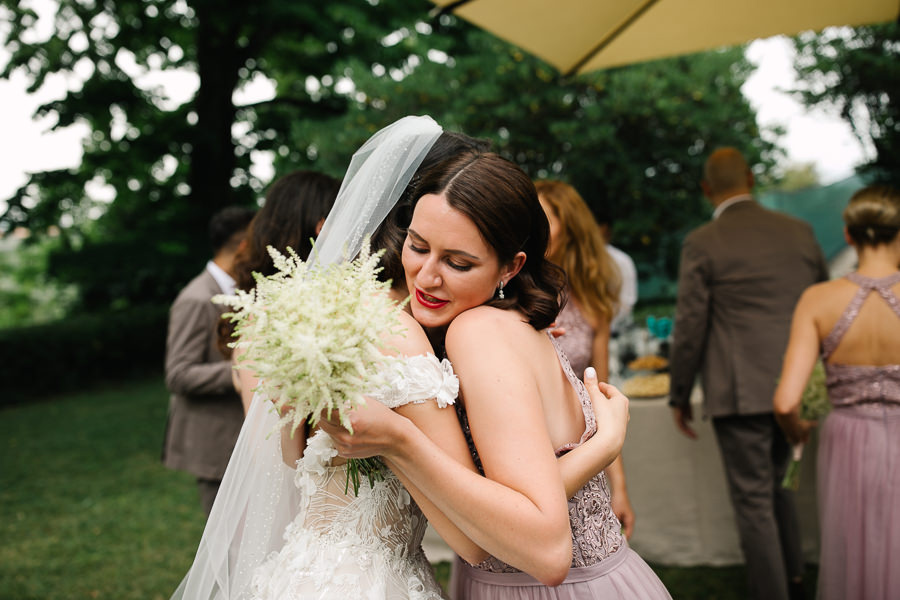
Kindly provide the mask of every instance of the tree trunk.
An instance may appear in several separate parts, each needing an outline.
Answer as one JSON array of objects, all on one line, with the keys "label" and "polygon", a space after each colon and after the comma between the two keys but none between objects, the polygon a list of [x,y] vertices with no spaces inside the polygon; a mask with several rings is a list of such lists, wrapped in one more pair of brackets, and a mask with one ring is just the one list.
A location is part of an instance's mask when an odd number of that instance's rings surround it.
[{"label": "tree trunk", "polygon": [[197,66],[200,84],[194,103],[197,120],[194,130],[188,181],[190,185],[191,219],[195,221],[199,231],[205,231],[209,217],[219,209],[235,201],[230,181],[235,169],[235,157],[231,131],[235,118],[233,94],[238,81],[241,56],[238,46],[239,24],[243,11],[239,3],[204,0],[193,3],[198,21],[197,36]]}]

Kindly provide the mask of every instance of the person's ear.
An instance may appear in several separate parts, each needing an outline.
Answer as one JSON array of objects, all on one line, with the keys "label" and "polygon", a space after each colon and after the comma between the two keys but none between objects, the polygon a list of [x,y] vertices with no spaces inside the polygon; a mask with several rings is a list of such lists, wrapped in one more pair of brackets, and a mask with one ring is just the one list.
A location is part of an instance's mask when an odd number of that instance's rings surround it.
[{"label": "person's ear", "polygon": [[712,193],[709,184],[705,181],[701,181],[700,183],[703,194],[707,199],[711,200],[712,198]]},{"label": "person's ear", "polygon": [[843,229],[843,233],[844,239],[847,244],[851,246],[855,246],[855,242],[854,242],[849,234],[847,227],[845,226]]},{"label": "person's ear", "polygon": [[315,235],[317,236],[319,235],[326,219],[322,218],[317,223],[315,227]]},{"label": "person's ear", "polygon": [[513,258],[503,269],[502,278],[505,284],[517,274],[525,264],[527,256],[525,252],[519,251]]}]

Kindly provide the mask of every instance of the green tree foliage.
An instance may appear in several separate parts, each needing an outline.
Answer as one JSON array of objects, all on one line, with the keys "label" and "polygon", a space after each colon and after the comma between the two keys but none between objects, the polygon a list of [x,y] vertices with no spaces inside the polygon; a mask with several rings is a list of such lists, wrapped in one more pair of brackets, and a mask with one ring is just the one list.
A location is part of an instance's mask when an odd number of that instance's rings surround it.
[{"label": "green tree foliage", "polygon": [[0,238],[0,329],[12,327],[39,324],[63,318],[70,306],[75,300],[77,291],[73,285],[63,286],[54,281],[48,281],[46,274],[48,253],[55,247],[58,240],[51,238],[31,244],[25,245],[13,236]]},{"label": "green tree foliage", "polygon": [[[492,139],[496,150],[523,166],[532,176],[560,178],[573,182],[597,212],[610,213],[615,220],[616,242],[652,271],[674,275],[682,235],[709,215],[698,185],[703,160],[713,147],[726,144],[740,147],[763,174],[774,158],[774,147],[761,139],[752,109],[739,91],[751,68],[737,48],[621,68],[564,80],[551,67],[497,38],[451,16],[430,18],[427,0],[333,0],[328,3],[224,0],[60,0],[52,38],[34,41],[34,13],[12,0],[0,0],[12,29],[5,46],[14,56],[0,77],[24,68],[37,90],[49,74],[68,73],[83,81],[63,98],[40,108],[39,113],[57,115],[57,127],[85,122],[91,129],[80,168],[35,174],[8,202],[0,227],[23,225],[37,232],[62,223],[61,247],[51,257],[50,270],[59,280],[80,283],[85,309],[167,301],[206,259],[205,225],[209,215],[224,204],[252,202],[266,186],[250,170],[253,152],[271,152],[277,175],[301,167],[341,175],[353,150],[376,129],[406,114],[430,114],[446,128]],[[200,88],[189,102],[177,106],[159,89],[141,83],[141,75],[158,69],[195,72]],[[274,99],[247,106],[235,106],[233,94],[258,76],[275,82]],[[84,190],[100,183],[116,191],[113,202],[99,201]]]},{"label": "green tree foliage", "polygon": [[819,34],[806,34],[795,39],[797,54],[794,64],[801,83],[795,92],[806,106],[823,106],[836,109],[843,118],[849,122],[861,140],[871,140],[876,156],[859,169],[877,180],[900,186],[900,88],[900,23],[894,22],[882,25],[835,29]]},{"label": "green tree foliage", "polygon": [[[2,78],[21,68],[31,77],[31,91],[39,89],[49,75],[62,74],[77,82],[64,98],[39,107],[38,115],[56,115],[56,128],[84,122],[92,131],[84,144],[83,162],[78,168],[37,173],[8,201],[0,225],[5,231],[22,225],[37,233],[62,224],[62,248],[51,256],[50,270],[59,280],[79,282],[84,309],[126,306],[134,303],[167,301],[208,256],[205,231],[209,216],[223,205],[253,202],[267,182],[259,181],[250,171],[252,152],[283,144],[295,120],[317,120],[346,111],[346,97],[333,92],[342,63],[349,56],[374,56],[391,65],[397,53],[379,43],[380,39],[395,28],[394,20],[406,18],[412,5],[420,8],[423,0],[395,0],[387,9],[372,1],[303,2],[214,0],[59,0],[51,38],[37,40],[35,12],[22,2],[1,0],[0,11],[11,30],[4,44],[13,57],[0,73]],[[163,89],[140,82],[143,75],[157,71],[182,70],[196,75],[199,86],[191,101],[177,106],[166,97]],[[233,94],[259,75],[277,82],[277,98],[250,106],[235,106]],[[88,193],[93,183],[114,190],[114,202],[103,202]],[[305,85],[308,77],[320,82],[314,93]]]},{"label": "green tree foliage", "polygon": [[[647,270],[674,276],[684,233],[708,217],[710,211],[700,192],[699,182],[705,158],[715,146],[733,145],[743,149],[763,180],[777,153],[773,145],[761,139],[754,112],[739,90],[753,68],[744,58],[742,47],[635,65],[573,78],[563,78],[550,66],[491,35],[454,18],[445,16],[439,24],[424,22],[403,31],[401,44],[409,48],[412,58],[401,72],[386,72],[359,64],[350,66],[359,101],[329,129],[346,133],[361,124],[380,125],[406,114],[428,113],[445,127],[494,140],[494,149],[521,165],[535,178],[562,178],[574,184],[597,213],[609,215],[615,222],[615,243],[630,251]],[[316,124],[304,124],[298,129],[299,139],[309,139]],[[309,164],[333,164],[334,158],[320,153]],[[288,162],[293,165],[300,156],[290,156]]]}]

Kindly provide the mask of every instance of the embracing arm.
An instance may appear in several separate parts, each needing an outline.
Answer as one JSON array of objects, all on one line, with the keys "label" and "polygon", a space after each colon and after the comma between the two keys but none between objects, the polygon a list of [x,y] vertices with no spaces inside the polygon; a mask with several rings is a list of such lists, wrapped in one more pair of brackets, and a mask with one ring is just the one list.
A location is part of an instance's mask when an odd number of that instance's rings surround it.
[{"label": "embracing arm", "polygon": [[[296,467],[296,463],[302,456],[305,447],[307,435],[307,427],[304,423],[292,433],[290,425],[283,426],[281,432],[282,461],[291,468]],[[240,394],[244,410],[245,418],[248,413],[255,394],[255,389],[259,382],[258,378],[246,363],[242,366],[234,369],[237,381],[236,386]],[[232,356],[232,361],[237,365],[245,351],[244,347],[236,346]]]},{"label": "embracing arm", "polygon": [[805,443],[812,429],[817,423],[800,418],[800,408],[803,392],[818,357],[819,339],[812,308],[814,304],[815,288],[810,288],[802,295],[795,309],[791,325],[791,331],[780,378],[773,400],[774,410],[776,419],[791,443]]},{"label": "embracing arm", "polygon": [[352,437],[332,423],[322,424],[332,435],[342,456],[357,457],[381,454],[398,476],[426,496],[437,510],[456,526],[466,537],[492,555],[530,574],[547,585],[558,585],[566,576],[571,560],[571,537],[566,500],[557,462],[544,423],[540,399],[536,397],[534,380],[527,363],[512,355],[502,336],[452,335],[447,336],[447,352],[457,359],[454,368],[460,376],[473,435],[488,476],[483,477],[451,456],[406,418],[373,419],[369,407],[350,416],[355,433]]},{"label": "embracing arm", "polygon": [[[452,405],[441,409],[435,401],[430,400],[422,403],[410,403],[399,407],[394,411],[409,420],[421,434],[441,452],[473,474],[478,474]],[[441,512],[404,472],[386,456],[382,456],[416,501],[432,526],[456,554],[472,564],[476,564],[488,558],[488,553],[475,543]],[[421,327],[407,313],[401,313],[401,320],[406,328],[405,333],[391,338],[384,344],[400,354],[410,356],[433,353],[431,345]],[[382,411],[381,419],[385,422],[391,422],[390,410],[376,402],[370,402],[367,410]]]}]

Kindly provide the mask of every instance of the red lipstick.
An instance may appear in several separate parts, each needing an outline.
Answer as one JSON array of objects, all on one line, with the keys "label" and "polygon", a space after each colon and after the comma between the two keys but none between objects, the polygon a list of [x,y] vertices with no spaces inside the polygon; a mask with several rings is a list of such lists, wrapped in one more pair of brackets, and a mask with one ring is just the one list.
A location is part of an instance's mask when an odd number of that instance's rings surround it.
[{"label": "red lipstick", "polygon": [[438,299],[432,296],[426,294],[417,288],[416,287],[415,294],[418,303],[426,308],[433,309],[438,309],[448,304],[448,301]]}]

